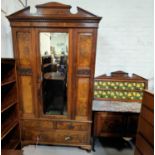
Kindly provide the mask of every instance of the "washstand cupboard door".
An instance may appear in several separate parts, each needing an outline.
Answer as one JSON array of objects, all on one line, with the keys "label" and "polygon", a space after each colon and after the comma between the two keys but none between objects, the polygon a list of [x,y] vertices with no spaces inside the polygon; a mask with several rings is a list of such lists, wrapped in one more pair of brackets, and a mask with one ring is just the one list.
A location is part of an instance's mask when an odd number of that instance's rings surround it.
[{"label": "washstand cupboard door", "polygon": [[76,85],[75,83],[76,88],[74,89],[76,93],[75,102],[76,103],[75,108],[75,119],[78,120],[91,120],[91,110],[92,90],[93,86],[92,84],[94,73],[95,56],[96,44],[96,38],[93,36],[96,36],[96,29],[76,29],[74,33],[76,40],[75,38],[76,60],[76,68],[75,79]]},{"label": "washstand cupboard door", "polygon": [[32,29],[28,28],[21,28],[23,29],[17,28],[13,28],[13,37],[14,53],[17,65],[18,84],[20,109],[21,117],[26,117],[26,118],[30,117],[30,118],[35,116],[35,89],[35,80],[34,82],[35,77],[34,72],[35,74],[35,60],[36,56],[35,55],[33,42],[34,38],[34,32]]}]

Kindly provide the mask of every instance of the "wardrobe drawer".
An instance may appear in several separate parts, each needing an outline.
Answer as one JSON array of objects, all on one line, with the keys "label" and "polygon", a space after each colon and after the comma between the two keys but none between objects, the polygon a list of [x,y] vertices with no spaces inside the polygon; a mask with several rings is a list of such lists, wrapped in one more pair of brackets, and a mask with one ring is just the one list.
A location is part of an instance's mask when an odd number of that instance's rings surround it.
[{"label": "wardrobe drawer", "polygon": [[45,132],[38,130],[31,130],[23,129],[22,132],[22,140],[25,141],[31,141],[35,144],[36,143],[42,143],[40,142],[45,143],[50,143],[48,142],[52,143],[54,140],[55,142],[55,132],[49,131],[43,131]]},{"label": "wardrobe drawer", "polygon": [[56,134],[56,138],[55,142],[57,143],[70,144],[88,144],[89,142],[89,137],[87,133],[83,132],[57,132]]},{"label": "wardrobe drawer", "polygon": [[34,143],[57,144],[88,144],[89,142],[89,136],[87,132],[69,132],[71,131],[64,132],[53,130],[49,131],[35,130],[29,130],[23,129],[22,132],[22,141],[32,141]]},{"label": "wardrobe drawer", "polygon": [[29,129],[33,128],[36,129],[53,129],[54,127],[54,125],[52,121],[44,120],[23,120],[22,125],[22,127]]},{"label": "wardrobe drawer", "polygon": [[86,123],[84,123],[78,122],[80,123],[76,122],[69,122],[59,121],[61,122],[56,122],[56,129],[61,130],[65,130],[80,131],[88,131],[89,130],[90,124]]}]

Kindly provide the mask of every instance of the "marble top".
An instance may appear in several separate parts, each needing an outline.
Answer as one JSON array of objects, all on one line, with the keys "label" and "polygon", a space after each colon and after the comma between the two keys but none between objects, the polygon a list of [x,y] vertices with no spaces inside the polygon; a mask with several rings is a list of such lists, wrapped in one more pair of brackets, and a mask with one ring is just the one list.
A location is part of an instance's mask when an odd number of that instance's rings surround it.
[{"label": "marble top", "polygon": [[105,101],[93,100],[93,104],[92,109],[94,111],[100,111],[115,112],[127,112],[140,113],[141,107],[141,103],[135,102],[129,102],[113,101]]}]

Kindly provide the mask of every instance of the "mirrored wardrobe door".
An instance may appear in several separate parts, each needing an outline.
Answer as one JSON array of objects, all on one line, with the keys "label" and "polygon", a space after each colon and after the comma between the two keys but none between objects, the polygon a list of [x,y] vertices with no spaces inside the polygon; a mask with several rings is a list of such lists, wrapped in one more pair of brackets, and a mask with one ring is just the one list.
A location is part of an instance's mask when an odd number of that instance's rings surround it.
[{"label": "mirrored wardrobe door", "polygon": [[69,52],[69,36],[68,32],[63,32],[55,31],[57,32],[51,31],[41,32],[39,34],[40,48],[39,46],[40,56],[41,77],[41,83],[42,89],[41,87],[42,97],[42,110],[44,115],[67,115],[68,103],[68,94],[67,96],[68,88],[68,78]]}]

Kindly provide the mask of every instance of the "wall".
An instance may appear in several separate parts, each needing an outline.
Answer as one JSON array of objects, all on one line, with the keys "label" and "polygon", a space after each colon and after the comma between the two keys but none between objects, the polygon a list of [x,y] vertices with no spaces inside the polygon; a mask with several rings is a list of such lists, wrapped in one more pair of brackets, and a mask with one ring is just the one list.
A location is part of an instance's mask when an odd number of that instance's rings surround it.
[{"label": "wall", "polygon": [[[99,26],[98,37],[97,51],[96,62],[96,69],[95,76],[105,73],[109,73],[116,70],[123,70],[131,73],[135,73],[144,77],[150,80],[149,87],[152,88],[153,84],[154,70],[153,57],[153,0],[107,0],[100,0],[96,1],[92,0],[56,0],[59,2],[70,4],[74,6],[79,6],[95,14],[103,17],[103,18]],[[2,13],[2,49],[1,53],[2,57],[12,57],[11,35],[10,28],[7,21]],[[7,15],[22,8],[17,0],[11,0],[13,1],[6,0],[5,4],[4,6],[2,1],[2,8],[6,6]],[[34,9],[34,5],[42,3],[49,2],[48,0],[28,0],[28,5],[31,5]]]}]

